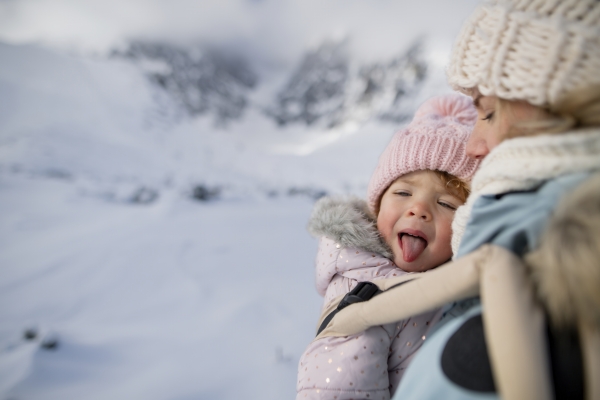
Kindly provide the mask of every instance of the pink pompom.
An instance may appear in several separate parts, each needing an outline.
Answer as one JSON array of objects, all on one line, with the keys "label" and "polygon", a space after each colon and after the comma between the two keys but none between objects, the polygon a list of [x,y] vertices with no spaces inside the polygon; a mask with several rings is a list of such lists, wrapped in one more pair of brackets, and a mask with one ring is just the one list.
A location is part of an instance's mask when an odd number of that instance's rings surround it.
[{"label": "pink pompom", "polygon": [[450,94],[446,95],[443,95],[432,98],[423,103],[416,112],[413,120],[427,116],[434,117],[454,117],[459,123],[466,124],[472,124],[477,116],[476,111],[472,103],[472,99],[466,96],[458,94]]}]

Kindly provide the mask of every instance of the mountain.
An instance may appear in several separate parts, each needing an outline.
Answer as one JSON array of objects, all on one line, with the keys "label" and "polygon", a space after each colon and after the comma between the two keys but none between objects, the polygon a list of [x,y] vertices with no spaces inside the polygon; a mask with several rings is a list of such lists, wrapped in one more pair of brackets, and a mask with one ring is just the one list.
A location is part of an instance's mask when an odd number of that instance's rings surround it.
[{"label": "mountain", "polygon": [[424,56],[423,41],[418,39],[406,52],[386,61],[362,65],[348,55],[345,42],[325,42],[315,50],[307,53],[293,73],[284,88],[278,93],[275,106],[266,112],[282,125],[300,122],[309,125],[319,122],[330,128],[350,122],[363,123],[372,117],[397,124],[409,118],[414,106],[411,101],[427,77],[427,62]]},{"label": "mountain", "polygon": [[308,126],[318,125],[325,128],[332,128],[349,124],[362,124],[373,118],[394,124],[401,123],[410,117],[415,107],[415,97],[428,77],[428,63],[424,39],[417,39],[402,53],[380,62],[362,63],[349,52],[348,40],[336,41],[327,40],[301,57],[298,65],[290,69],[287,80],[276,92],[267,105],[253,103],[251,95],[269,75],[261,79],[249,61],[240,56],[214,48],[195,46],[186,47],[164,43],[132,41],[125,50],[116,50],[111,53],[113,57],[129,60],[142,69],[150,81],[166,92],[190,116],[211,115],[218,126],[226,127],[229,122],[242,119],[248,107],[256,107],[280,126],[298,124]]},{"label": "mountain", "polygon": [[347,86],[350,80],[350,61],[345,48],[345,43],[326,42],[315,50],[307,53],[303,58],[300,64],[292,74],[287,83],[277,95],[276,102],[272,110],[267,110],[267,114],[273,117],[280,126],[296,122],[301,122],[310,125],[327,116],[332,120],[343,111]]},{"label": "mountain", "polygon": [[248,104],[247,93],[257,85],[258,78],[245,59],[225,53],[213,48],[185,47],[169,44],[138,41],[132,41],[125,51],[113,51],[112,56],[131,60],[142,68],[150,80],[167,92],[181,106],[192,116],[212,114],[217,124],[224,125],[227,121],[241,118]]},{"label": "mountain", "polygon": [[318,197],[326,193],[353,193],[362,196],[379,154],[393,133],[425,98],[448,89],[441,70],[429,53],[426,40],[420,39],[396,56],[379,62],[364,62],[351,52],[348,41],[325,41],[276,73],[270,73],[242,57],[224,49],[145,42],[131,42],[124,50],[114,51],[110,57],[73,56],[35,45],[16,46],[0,43],[0,100],[5,99],[6,106],[0,110],[0,173],[28,175],[68,180],[81,188],[82,193],[109,200],[142,203],[156,201],[169,191],[200,200],[282,195]]}]

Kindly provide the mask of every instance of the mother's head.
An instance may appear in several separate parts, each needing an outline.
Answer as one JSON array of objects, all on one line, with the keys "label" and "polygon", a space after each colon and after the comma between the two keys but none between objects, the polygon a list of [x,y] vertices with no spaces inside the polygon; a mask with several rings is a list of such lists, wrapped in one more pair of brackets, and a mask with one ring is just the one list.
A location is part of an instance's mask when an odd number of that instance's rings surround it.
[{"label": "mother's head", "polygon": [[464,25],[455,45],[448,70],[448,81],[453,88],[471,96],[477,108],[479,117],[467,146],[467,154],[475,158],[482,158],[506,138],[544,133],[558,133],[600,125],[600,0],[492,0],[481,4]]}]

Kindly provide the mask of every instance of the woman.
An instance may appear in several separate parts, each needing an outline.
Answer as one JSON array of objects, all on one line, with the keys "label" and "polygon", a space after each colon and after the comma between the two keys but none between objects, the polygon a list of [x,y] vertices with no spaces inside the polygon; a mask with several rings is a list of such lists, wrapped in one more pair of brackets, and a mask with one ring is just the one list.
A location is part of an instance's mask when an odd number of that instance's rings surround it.
[{"label": "woman", "polygon": [[[453,247],[456,260],[408,284],[341,311],[326,330],[328,335],[346,335],[373,323],[381,323],[429,309],[450,300],[460,300],[446,305],[446,314],[413,361],[394,399],[474,399],[499,397],[514,398],[598,398],[600,391],[594,375],[600,359],[600,324],[599,271],[600,179],[593,175],[600,167],[600,2],[591,0],[499,0],[481,4],[464,26],[454,48],[448,73],[451,86],[472,97],[480,115],[466,150],[472,157],[484,159],[472,182],[472,194],[465,205],[458,210],[453,225]],[[436,287],[441,294],[436,298],[424,295]],[[532,292],[545,306],[540,310]],[[413,306],[404,306],[410,298],[415,299]]]}]

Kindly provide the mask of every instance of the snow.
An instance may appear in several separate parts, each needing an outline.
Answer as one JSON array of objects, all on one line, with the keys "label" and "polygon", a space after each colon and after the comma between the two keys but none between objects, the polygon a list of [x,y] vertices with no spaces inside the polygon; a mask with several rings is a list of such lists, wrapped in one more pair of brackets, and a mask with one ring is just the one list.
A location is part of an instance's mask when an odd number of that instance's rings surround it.
[{"label": "snow", "polygon": [[[297,359],[312,336],[321,301],[315,291],[311,267],[317,243],[304,229],[313,202],[304,198],[251,201],[195,202],[171,192],[152,205],[111,204],[95,198],[81,197],[69,181],[4,176],[0,185],[0,206],[10,212],[0,225],[0,322],[0,391],[8,398],[49,399],[81,398],[92,399],[120,398],[171,399],[200,398],[293,398]],[[57,350],[41,349],[42,337],[32,341],[23,340],[23,332],[30,327],[59,339]]]}]

